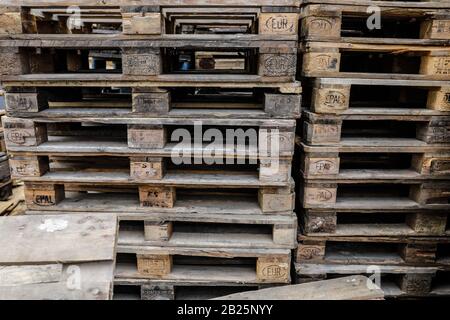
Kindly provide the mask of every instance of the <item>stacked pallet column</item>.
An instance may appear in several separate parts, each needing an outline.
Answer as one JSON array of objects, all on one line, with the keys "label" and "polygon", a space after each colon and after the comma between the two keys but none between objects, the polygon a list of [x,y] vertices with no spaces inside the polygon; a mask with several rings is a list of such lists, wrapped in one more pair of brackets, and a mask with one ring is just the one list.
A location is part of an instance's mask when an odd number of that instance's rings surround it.
[{"label": "stacked pallet column", "polygon": [[449,197],[450,185],[450,48],[450,14],[448,2],[407,2],[393,1],[385,3],[366,1],[341,1],[337,5],[325,0],[308,0],[301,8],[300,38],[301,74],[304,87],[304,111],[302,117],[303,131],[297,146],[299,157],[299,221],[300,226],[299,245],[295,259],[297,283],[336,277],[348,274],[366,274],[384,289],[387,297],[450,295]]},{"label": "stacked pallet column", "polygon": [[61,7],[32,7],[0,9],[0,50],[2,83],[6,91],[7,116],[4,120],[6,143],[12,158],[10,162],[13,176],[25,180],[28,214],[115,213],[119,216],[115,298],[166,299],[209,297],[266,286],[291,283],[291,250],[297,246],[297,218],[293,213],[295,196],[291,170],[295,141],[296,119],[300,117],[301,85],[295,80],[298,43],[298,9],[293,1],[255,1],[245,6],[238,0],[206,7],[187,0],[170,7],[170,1],[154,1],[154,6],[139,6],[139,0],[131,6],[103,7],[80,7],[79,14],[82,24],[72,21]]}]

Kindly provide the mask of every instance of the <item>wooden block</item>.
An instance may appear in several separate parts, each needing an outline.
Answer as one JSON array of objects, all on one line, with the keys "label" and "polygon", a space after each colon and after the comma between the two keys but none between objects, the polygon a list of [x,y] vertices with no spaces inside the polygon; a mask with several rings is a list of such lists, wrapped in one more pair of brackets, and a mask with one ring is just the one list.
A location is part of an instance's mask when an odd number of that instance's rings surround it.
[{"label": "wooden block", "polygon": [[418,233],[422,233],[428,235],[441,235],[445,233],[446,229],[447,222],[447,218],[448,214],[446,213],[412,213],[407,215],[406,222],[414,231]]},{"label": "wooden block", "polygon": [[439,204],[448,204],[450,200],[450,183],[446,182],[435,182],[433,183],[424,183],[417,185],[412,185],[410,189],[410,198],[420,204],[426,205]]},{"label": "wooden block", "polygon": [[295,77],[296,73],[297,61],[297,54],[286,54],[260,53],[259,66],[259,75],[267,77]]},{"label": "wooden block", "polygon": [[313,261],[323,261],[325,254],[326,241],[319,241],[309,240],[299,243],[296,253],[296,262],[300,263],[304,261],[312,262]]},{"label": "wooden block", "polygon": [[334,40],[339,40],[341,36],[341,12],[336,12],[331,15],[321,15],[307,16],[301,20],[301,36],[305,38],[312,38]]},{"label": "wooden block", "polygon": [[423,175],[434,175],[439,176],[446,175],[450,175],[450,154],[443,154],[438,153],[434,154],[424,154],[414,155],[412,161],[412,165],[415,170],[419,173]]},{"label": "wooden block", "polygon": [[290,283],[290,256],[282,257],[260,257],[257,259],[256,274],[259,281],[269,282],[286,283]]},{"label": "wooden block", "polygon": [[340,58],[341,54],[338,52],[307,52],[303,54],[303,64],[302,69],[303,75],[307,76],[316,72],[324,73],[332,75],[338,73],[340,68]]},{"label": "wooden block", "polygon": [[408,263],[434,263],[436,259],[437,245],[434,243],[410,243],[405,245],[404,245],[400,252],[402,258]]},{"label": "wooden block", "polygon": [[138,180],[160,180],[164,178],[165,172],[165,163],[163,158],[138,157],[132,157],[130,160],[130,178]]},{"label": "wooden block", "polygon": [[298,14],[294,13],[261,13],[259,16],[259,34],[284,35],[298,35],[298,23],[299,19]]},{"label": "wooden block", "polygon": [[450,87],[440,87],[442,88],[431,90],[429,91],[427,103],[427,108],[439,111],[450,111]]},{"label": "wooden block", "polygon": [[261,156],[277,156],[281,153],[286,153],[293,152],[295,145],[295,135],[294,128],[279,129],[271,128],[260,127],[259,134],[259,152]]},{"label": "wooden block", "polygon": [[313,233],[335,233],[337,225],[337,213],[332,211],[328,212],[317,212],[309,210],[304,211],[302,214],[303,223],[302,226],[306,234]]},{"label": "wooden block", "polygon": [[427,123],[418,125],[417,127],[416,134],[417,139],[421,140],[427,143],[431,144],[450,143],[450,118],[435,117]]},{"label": "wooden block", "polygon": [[170,93],[166,90],[160,90],[150,91],[150,89],[133,89],[132,100],[132,108],[133,112],[138,113],[143,113],[151,115],[166,115],[170,110],[171,99],[170,98]]},{"label": "wooden block", "polygon": [[421,38],[428,39],[450,39],[450,19],[442,19],[437,18],[433,19],[430,19],[423,22],[422,21],[420,33]]},{"label": "wooden block", "polygon": [[284,160],[277,158],[274,159],[261,159],[260,162],[259,173],[259,177],[260,181],[269,182],[288,182],[291,177],[291,160]]},{"label": "wooden block", "polygon": [[328,154],[324,155],[316,154],[305,154],[302,163],[302,170],[305,176],[335,175],[339,174],[340,163],[340,159],[338,155]]},{"label": "wooden block", "polygon": [[420,74],[427,75],[442,75],[440,76],[446,75],[450,78],[450,55],[447,53],[437,55],[431,55],[422,56],[421,59]]},{"label": "wooden block", "polygon": [[56,205],[62,201],[65,197],[64,193],[64,185],[56,185],[34,184],[26,184],[25,193],[25,199],[28,206],[47,207]]},{"label": "wooden block", "polygon": [[47,141],[47,128],[45,124],[40,123],[36,123],[32,120],[27,119],[23,119],[4,117],[2,120],[5,133],[5,138],[8,148],[11,146],[37,146],[42,143]]},{"label": "wooden block", "polygon": [[295,225],[274,225],[273,228],[273,240],[274,244],[281,245],[289,245],[293,247],[293,248],[296,246],[297,242],[297,226]]},{"label": "wooden block", "polygon": [[329,121],[329,123],[311,123],[304,121],[304,136],[308,144],[330,144],[339,143],[341,139],[341,135],[342,121],[337,121],[333,123],[333,121]]},{"label": "wooden block", "polygon": [[10,162],[11,172],[12,178],[19,179],[26,177],[39,177],[45,174],[49,169],[49,162],[47,157],[39,156],[14,156],[8,161]]},{"label": "wooden block", "polygon": [[349,108],[350,90],[350,85],[320,85],[320,87],[313,89],[311,104],[311,111],[318,113],[323,113],[338,114],[345,111]]},{"label": "wooden block", "polygon": [[159,221],[161,222],[149,221],[145,221],[144,224],[144,232],[145,240],[148,241],[159,241],[161,242],[165,241],[169,241],[172,235],[173,231],[173,223],[171,222]]},{"label": "wooden block", "polygon": [[162,62],[161,55],[159,49],[151,48],[134,48],[132,49],[128,48],[123,50],[122,59],[122,69],[124,75],[139,76],[153,76],[160,75],[162,71]]},{"label": "wooden block", "polygon": [[173,286],[167,285],[142,285],[141,288],[141,300],[175,300],[175,290]]},{"label": "wooden block", "polygon": [[143,186],[139,186],[139,194],[141,206],[146,207],[173,208],[176,200],[176,191],[174,187],[161,187]]},{"label": "wooden block", "polygon": [[30,72],[30,67],[27,53],[23,49],[12,47],[0,47],[0,75],[22,75]]},{"label": "wooden block", "polygon": [[422,273],[424,274],[406,274],[401,278],[399,286],[400,286],[400,289],[410,295],[422,295],[430,292],[432,283],[432,274]]},{"label": "wooden block", "polygon": [[[28,54],[29,64],[29,73],[55,73],[56,67],[55,68],[54,53],[50,50],[43,50],[39,48],[35,52],[31,52]],[[74,72],[79,71],[77,70],[73,70]],[[67,56],[66,60],[70,58]],[[70,68],[69,71],[73,71]]]},{"label": "wooden block", "polygon": [[337,184],[306,184],[304,188],[303,203],[305,207],[313,206],[311,207],[317,207],[323,204],[332,204],[336,203],[337,191]]},{"label": "wooden block", "polygon": [[260,188],[258,194],[258,198],[261,209],[264,213],[273,213],[280,212],[293,211],[295,204],[295,193],[290,191],[276,188]]},{"label": "wooden block", "polygon": [[122,24],[123,34],[134,35],[132,34],[145,35],[158,35],[162,33],[162,17],[160,13],[150,12],[140,12],[138,13],[122,13],[123,26]]},{"label": "wooden block", "polygon": [[137,254],[137,265],[138,273],[143,276],[154,277],[161,277],[170,274],[172,270],[172,256],[168,255],[157,255]]},{"label": "wooden block", "polygon": [[157,149],[164,148],[167,141],[167,134],[166,129],[162,126],[140,125],[128,125],[128,144],[129,148],[134,148]]},{"label": "wooden block", "polygon": [[264,104],[265,112],[271,116],[276,117],[284,116],[289,117],[296,118],[300,117],[301,111],[301,95],[278,94],[274,94],[266,93],[264,96]]},{"label": "wooden block", "polygon": [[18,34],[22,33],[22,21],[21,16],[20,9],[15,12],[11,12],[3,11],[3,8],[0,8],[0,35],[3,34]]},{"label": "wooden block", "polygon": [[38,112],[44,109],[48,108],[48,101],[47,96],[41,93],[36,92],[32,93],[23,92],[19,93],[8,92],[5,95],[6,110],[9,112]]}]

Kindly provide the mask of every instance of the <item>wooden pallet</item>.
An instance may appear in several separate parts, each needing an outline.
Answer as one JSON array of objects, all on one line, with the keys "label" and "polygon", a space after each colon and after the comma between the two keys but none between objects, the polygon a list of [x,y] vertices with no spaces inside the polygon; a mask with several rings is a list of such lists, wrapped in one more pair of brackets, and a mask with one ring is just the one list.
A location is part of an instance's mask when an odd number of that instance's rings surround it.
[{"label": "wooden pallet", "polygon": [[300,228],[302,233],[310,237],[317,236],[421,236],[450,236],[450,230],[449,224],[450,220],[448,211],[433,211],[413,210],[404,212],[388,211],[383,211],[376,209],[369,211],[363,211],[347,212],[344,210],[328,210],[306,209],[299,212]]},{"label": "wooden pallet", "polygon": [[301,45],[299,50],[302,57],[301,75],[307,77],[342,77],[404,79],[450,80],[450,49],[443,46],[439,47],[399,45],[363,44],[350,42],[308,42]]},{"label": "wooden pallet", "polygon": [[14,87],[8,89],[5,95],[7,115],[18,117],[47,118],[57,119],[72,118],[123,118],[134,117],[138,118],[149,117],[193,118],[247,119],[266,118],[300,118],[301,94],[282,94],[278,88],[207,88],[202,87],[182,88],[96,88],[74,87],[64,89],[60,88],[44,87],[34,88]]},{"label": "wooden pallet", "polygon": [[403,43],[414,44],[447,44],[450,37],[449,27],[450,23],[450,15],[445,4],[436,8],[400,7],[395,7],[396,2],[383,2],[373,3],[381,8],[381,29],[369,30],[366,25],[367,20],[374,12],[367,13],[367,4],[358,5],[352,4],[308,4],[303,7],[301,15],[301,37],[307,40],[353,41],[354,39],[366,42],[385,44],[399,44]]},{"label": "wooden pallet", "polygon": [[318,208],[327,209],[348,209],[361,210],[375,208],[381,210],[386,210],[402,208],[406,211],[412,209],[420,208],[425,209],[448,210],[450,207],[448,199],[450,185],[448,180],[435,182],[427,181],[423,182],[399,179],[400,180],[382,180],[376,177],[375,179],[311,180],[306,180],[304,185],[300,185],[299,196],[299,201],[303,208],[310,209]]},{"label": "wooden pallet", "polygon": [[293,249],[297,246],[297,220],[295,216],[257,215],[241,215],[223,214],[219,216],[211,214],[188,214],[170,213],[146,215],[142,214],[123,213],[119,215],[120,224],[118,241],[119,245],[138,245],[143,244],[151,246],[178,247],[193,247],[225,248],[278,249],[282,248]]},{"label": "wooden pallet", "polygon": [[145,279],[157,280],[161,282],[176,283],[182,284],[191,282],[202,283],[214,283],[219,286],[224,283],[231,284],[262,284],[266,283],[273,284],[290,283],[291,251],[283,249],[251,249],[183,248],[136,246],[126,246],[118,245],[118,251],[115,280],[123,282],[127,279],[138,281]]},{"label": "wooden pallet", "polygon": [[105,214],[95,215],[67,215],[63,217],[45,216],[34,217],[30,216],[2,217],[0,225],[1,234],[0,243],[0,297],[3,300],[32,300],[36,299],[69,300],[107,300],[112,297],[117,221],[114,215]]},{"label": "wooden pallet", "polygon": [[183,40],[130,42],[126,43],[119,42],[120,47],[114,46],[106,48],[98,47],[97,41],[88,40],[75,50],[73,42],[68,44],[70,48],[60,47],[53,40],[50,48],[34,47],[29,48],[17,47],[11,47],[11,43],[2,43],[5,47],[0,47],[0,73],[3,79],[31,79],[37,76],[57,79],[67,77],[72,80],[81,79],[103,78],[128,80],[179,81],[183,78],[187,80],[193,77],[201,77],[221,79],[231,78],[237,80],[252,79],[256,82],[291,82],[295,80],[297,61],[297,45],[295,41],[287,42],[271,41],[242,43],[214,41],[195,42]]},{"label": "wooden pallet", "polygon": [[422,298],[429,297],[444,297],[450,295],[450,289],[449,274],[448,270],[439,270],[438,268],[430,267],[389,266],[379,265],[375,266],[371,265],[350,265],[302,263],[299,264],[295,263],[296,275],[295,283],[303,283],[346,276],[355,274],[366,275],[373,281],[378,275],[374,274],[375,270],[380,272],[381,287],[384,292],[386,298],[418,297]]},{"label": "wooden pallet", "polygon": [[448,176],[449,150],[448,145],[430,145],[415,139],[387,138],[369,139],[348,139],[342,140],[338,146],[309,146],[297,140],[297,150],[295,166],[299,168],[302,175],[305,179],[327,180],[334,179],[363,179],[398,180],[444,179]]},{"label": "wooden pallet", "polygon": [[[61,122],[51,119],[27,119],[3,117],[7,148],[11,152],[37,152],[46,150],[50,152],[55,143],[58,147],[52,150],[58,152],[66,148],[63,152],[79,152],[85,154],[104,154],[109,152],[114,155],[126,153],[128,155],[137,154],[155,157],[170,157],[181,154],[186,157],[193,156],[207,156],[204,149],[210,147],[209,158],[213,156],[213,151],[218,157],[220,152],[225,157],[269,157],[274,155],[280,157],[289,157],[294,153],[295,125],[295,120],[218,119],[148,118],[149,119],[131,118],[116,119],[112,118],[79,118],[65,119]],[[207,137],[209,133],[217,140],[216,144],[212,144],[211,139]],[[210,127],[215,131],[207,131]]]},{"label": "wooden pallet", "polygon": [[318,113],[353,115],[361,114],[388,115],[409,115],[413,114],[422,115],[438,115],[441,111],[448,112],[450,108],[450,88],[444,81],[430,81],[379,79],[337,78],[320,78],[304,83],[308,86],[303,97],[306,108],[313,112]]},{"label": "wooden pallet", "polygon": [[142,3],[136,2],[131,5],[125,1],[117,1],[104,5],[81,4],[77,1],[73,1],[73,5],[81,6],[78,13],[84,24],[77,28],[69,28],[70,18],[72,13],[66,6],[70,4],[66,2],[60,4],[53,2],[47,5],[41,3],[28,5],[21,8],[12,7],[5,11],[0,17],[5,20],[1,26],[0,33],[8,34],[104,34],[145,35],[191,34],[211,34],[215,35],[230,34],[238,35],[245,34],[255,34],[275,37],[285,35],[297,35],[298,29],[298,1],[259,1],[248,3],[237,1],[222,3],[201,1],[197,3],[190,1],[173,3],[169,1],[156,1],[152,3],[146,1]]},{"label": "wooden pallet", "polygon": [[382,115],[379,108],[380,114],[371,110],[355,114],[346,114],[334,115],[318,114],[307,111],[304,112],[303,131],[303,140],[309,145],[339,145],[341,139],[350,138],[364,138],[368,139],[375,138],[406,138],[423,141],[429,144],[450,144],[450,115],[438,115],[431,110],[425,110],[418,114],[409,108],[403,115],[394,115],[392,114]]},{"label": "wooden pallet", "polygon": [[98,179],[94,176],[88,179],[72,178],[69,182],[63,179],[57,178],[51,182],[43,179],[38,182],[26,182],[25,187],[25,199],[29,210],[44,210],[74,212],[121,212],[125,211],[146,213],[161,212],[200,213],[263,214],[292,214],[295,196],[293,189],[293,184],[282,187],[275,187],[252,185],[247,185],[245,180],[241,181],[240,187],[223,184],[222,181],[217,181],[213,191],[211,185],[201,185],[194,177],[189,184],[183,184],[175,181],[173,185],[167,185],[163,183],[159,185],[137,184],[114,184],[113,179],[103,180]]},{"label": "wooden pallet", "polygon": [[440,267],[450,268],[450,257],[449,255],[450,237],[422,237],[400,236],[377,237],[365,236],[360,237],[352,236],[321,236],[310,237],[299,234],[299,243],[296,254],[296,263],[317,263],[350,265],[354,264],[373,265],[399,265]]}]

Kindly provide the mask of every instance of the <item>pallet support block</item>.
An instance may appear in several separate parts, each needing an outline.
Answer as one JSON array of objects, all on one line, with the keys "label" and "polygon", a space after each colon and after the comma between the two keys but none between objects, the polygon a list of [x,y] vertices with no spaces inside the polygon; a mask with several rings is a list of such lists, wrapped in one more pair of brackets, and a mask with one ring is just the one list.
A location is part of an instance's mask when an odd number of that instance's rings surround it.
[{"label": "pallet support block", "polygon": [[436,259],[437,244],[433,243],[432,244],[426,243],[409,243],[404,245],[400,251],[401,257],[408,263],[434,263]]},{"label": "pallet support block", "polygon": [[124,75],[135,76],[156,76],[161,74],[162,70],[162,60],[161,53],[159,48],[124,48],[122,55],[122,66]]},{"label": "pallet support block", "polygon": [[441,176],[446,175],[450,175],[450,153],[446,154],[439,153],[433,154],[424,153],[426,154],[415,155],[413,156],[412,163],[413,168],[419,173],[424,175]]},{"label": "pallet support block", "polygon": [[400,289],[408,294],[413,295],[421,295],[430,292],[432,283],[432,275],[426,273],[420,274],[405,274],[401,279],[399,285]]},{"label": "pallet support block", "polygon": [[173,231],[173,223],[171,222],[165,222],[145,221],[144,224],[144,232],[145,240],[148,241],[155,241],[164,242],[169,241],[172,235]]},{"label": "pallet support block", "polygon": [[49,162],[48,157],[40,156],[12,156],[9,160],[11,170],[11,174],[12,178],[19,179],[26,177],[39,177],[45,174],[49,169]]},{"label": "pallet support block", "polygon": [[446,182],[434,182],[432,183],[424,183],[416,185],[412,185],[410,191],[410,198],[418,203],[423,205],[444,204],[448,204],[450,200],[450,183]]},{"label": "pallet support block", "polygon": [[406,222],[408,226],[416,232],[425,234],[430,235],[440,235],[445,233],[447,224],[447,219],[448,213],[412,213],[407,215]]},{"label": "pallet support block", "polygon": [[137,263],[138,273],[143,276],[148,277],[160,277],[165,276],[171,273],[173,264],[172,256],[168,255],[157,255],[137,254]]},{"label": "pallet support block", "polygon": [[295,194],[291,189],[291,187],[284,188],[263,188],[259,189],[258,194],[258,199],[261,210],[265,213],[273,213],[280,212],[293,211],[295,203]]},{"label": "pallet support block", "polygon": [[45,207],[54,206],[61,202],[65,198],[64,191],[64,185],[56,185],[34,184],[26,184],[25,193],[25,199],[28,206],[32,206]]},{"label": "pallet support block", "polygon": [[261,13],[259,16],[259,34],[276,35],[298,35],[298,21],[299,21],[297,13],[281,13]]},{"label": "pallet support block", "polygon": [[139,195],[141,206],[146,207],[173,208],[176,200],[176,191],[174,187],[159,187],[143,186],[139,186]]},{"label": "pallet support block", "polygon": [[328,153],[324,154],[316,153],[306,153],[302,155],[302,159],[301,170],[305,176],[335,175],[339,175],[340,162],[339,153]]},{"label": "pallet support block", "polygon": [[325,85],[321,84],[320,86],[313,89],[311,103],[311,111],[318,113],[322,113],[339,114],[345,111],[349,108],[350,90],[350,85]]},{"label": "pallet support block", "polygon": [[273,240],[274,244],[281,245],[290,245],[295,246],[297,243],[297,226],[287,224],[289,225],[274,225],[273,228]]},{"label": "pallet support block", "polygon": [[259,154],[262,156],[278,156],[282,153],[293,153],[295,145],[295,128],[282,128],[264,127],[260,127],[259,134]]},{"label": "pallet support block", "polygon": [[337,11],[335,12],[318,12],[308,16],[304,17],[301,21],[301,37],[306,38],[312,38],[317,37],[322,39],[333,40],[340,40],[341,32],[341,21],[342,13]]},{"label": "pallet support block", "polygon": [[264,108],[266,113],[272,117],[287,116],[294,118],[300,117],[301,111],[301,95],[277,94],[272,94],[266,93],[264,96]]},{"label": "pallet support block", "polygon": [[439,117],[435,117],[428,122],[424,124],[418,125],[416,131],[416,138],[430,144],[450,143],[450,120],[445,118]]},{"label": "pallet support block", "polygon": [[0,35],[17,34],[22,33],[22,19],[20,9],[20,7],[4,7],[0,9]]},{"label": "pallet support block", "polygon": [[315,212],[310,210],[306,210],[306,211],[302,213],[303,224],[302,225],[304,232],[308,234],[311,233],[335,233],[337,228],[337,213],[332,211],[328,212]]},{"label": "pallet support block", "polygon": [[29,58],[27,54],[23,49],[15,47],[0,47],[0,55],[1,59],[0,70],[0,75],[21,75],[29,73],[30,69]]},{"label": "pallet support block", "polygon": [[450,78],[450,52],[433,52],[427,55],[423,56],[422,55],[420,69],[419,73],[425,75],[446,75]]},{"label": "pallet support block", "polygon": [[48,108],[48,97],[44,94],[35,89],[20,88],[19,90],[11,91],[5,93],[5,97],[6,109],[9,112],[38,112],[47,108]]},{"label": "pallet support block", "polygon": [[310,262],[315,261],[320,261],[324,260],[325,253],[326,241],[317,240],[305,240],[301,242],[303,243],[299,243],[296,253],[296,261],[301,263],[301,262],[306,260]]},{"label": "pallet support block", "polygon": [[175,300],[175,291],[174,286],[166,285],[141,285],[141,300]]},{"label": "pallet support block", "polygon": [[152,7],[126,6],[122,8],[122,24],[123,34],[130,35],[160,35],[163,30],[163,21],[161,13],[159,11],[159,7]]},{"label": "pallet support block", "polygon": [[420,34],[421,38],[428,39],[450,39],[450,19],[446,18],[433,17],[425,21],[421,24]]},{"label": "pallet support block", "polygon": [[334,119],[327,119],[322,121],[317,121],[317,123],[313,123],[306,121],[304,123],[304,136],[308,144],[319,144],[324,143],[328,144],[339,143],[341,139],[342,120]]},{"label": "pallet support block", "polygon": [[435,89],[429,91],[427,103],[427,108],[434,110],[441,111],[450,111],[450,86],[446,87],[443,87]]},{"label": "pallet support block", "polygon": [[327,51],[318,51],[320,52],[313,51],[305,52],[303,55],[303,60],[302,71],[304,75],[308,75],[315,72],[325,73],[329,73],[331,74],[339,72],[341,55],[338,49],[330,49]]},{"label": "pallet support block", "polygon": [[304,193],[302,198],[303,202],[305,208],[314,207],[319,207],[325,204],[332,204],[336,203],[337,191],[337,184],[329,183],[330,184],[325,183],[321,183],[317,184],[313,183],[306,183],[304,187]]},{"label": "pallet support block", "polygon": [[270,159],[261,159],[260,161],[259,176],[259,180],[265,182],[289,182],[291,175],[291,162],[292,161],[278,158]]},{"label": "pallet support block", "polygon": [[131,157],[130,160],[130,178],[138,180],[160,180],[164,177],[166,170],[165,166],[165,162],[163,158],[139,157]]},{"label": "pallet support block", "polygon": [[167,115],[170,110],[171,99],[170,98],[170,94],[167,90],[154,88],[134,88],[132,95],[132,111],[135,113],[141,113],[149,115]]},{"label": "pallet support block", "polygon": [[128,144],[129,148],[146,149],[159,149],[164,148],[167,141],[167,135],[166,128],[162,125],[158,126],[154,125],[128,125]]},{"label": "pallet support block", "polygon": [[290,47],[284,50],[278,48],[261,48],[260,51],[258,74],[263,77],[271,77],[275,78],[277,77],[294,78],[296,74],[297,66],[297,53],[292,51]]},{"label": "pallet support block", "polygon": [[260,281],[269,282],[286,283],[290,282],[290,256],[282,257],[259,257],[257,260],[257,264],[256,268],[257,278]]},{"label": "pallet support block", "polygon": [[27,147],[37,146],[47,141],[47,128],[45,124],[41,123],[36,123],[32,120],[26,119],[6,118],[3,118],[3,125],[5,132],[5,137],[6,143],[8,147],[20,146]]}]

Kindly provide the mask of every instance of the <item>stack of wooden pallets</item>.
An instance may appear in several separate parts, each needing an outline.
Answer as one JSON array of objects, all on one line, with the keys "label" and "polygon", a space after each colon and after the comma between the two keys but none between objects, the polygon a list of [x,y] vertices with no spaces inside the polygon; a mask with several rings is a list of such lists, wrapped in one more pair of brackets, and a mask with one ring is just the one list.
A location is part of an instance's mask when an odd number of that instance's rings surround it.
[{"label": "stack of wooden pallets", "polygon": [[[449,220],[450,170],[450,3],[445,1],[389,1],[350,1],[306,0],[301,7],[301,38],[299,50],[302,57],[301,74],[304,80],[304,92],[303,135],[298,140],[300,170],[299,217],[301,230],[296,258],[297,281],[302,282],[358,273],[371,275],[372,280],[381,275],[381,285],[387,297],[450,295],[450,236]],[[378,12],[382,23],[377,28]]]},{"label": "stack of wooden pallets", "polygon": [[[296,119],[300,117],[301,86],[295,81],[298,43],[298,6],[295,0],[245,2],[238,0],[213,2],[177,1],[133,1],[133,5],[124,5],[128,1],[110,0],[94,5],[87,1],[73,1],[79,8],[66,8],[68,1],[40,1],[35,5],[0,8],[0,75],[6,94],[7,116],[4,123],[13,176],[25,181],[25,196],[30,214],[116,213],[120,221],[116,265],[116,298],[167,299],[217,296],[256,287],[291,283],[291,250],[297,246],[297,220],[293,212],[295,198],[291,170],[295,136]],[[213,137],[226,136],[231,132],[231,142],[218,147]],[[264,140],[279,146],[277,153],[265,152]],[[190,138],[184,142],[180,155],[180,141],[188,133]],[[214,154],[210,152],[211,142],[215,142]],[[275,162],[280,170],[272,170]]]}]

